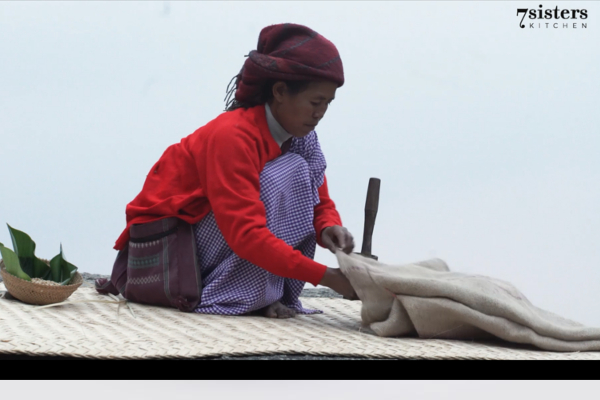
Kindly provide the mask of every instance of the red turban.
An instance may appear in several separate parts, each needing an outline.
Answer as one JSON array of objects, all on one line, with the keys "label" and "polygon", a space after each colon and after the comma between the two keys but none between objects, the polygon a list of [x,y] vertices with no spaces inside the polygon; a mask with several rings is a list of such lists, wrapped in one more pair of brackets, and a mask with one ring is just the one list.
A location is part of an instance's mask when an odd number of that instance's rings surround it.
[{"label": "red turban", "polygon": [[266,27],[260,32],[257,48],[249,53],[248,57],[236,79],[235,99],[242,103],[249,103],[255,101],[259,98],[264,84],[268,80],[327,80],[335,82],[340,86],[344,84],[343,66],[340,56],[334,44],[321,35],[307,27],[296,24],[286,23]]}]

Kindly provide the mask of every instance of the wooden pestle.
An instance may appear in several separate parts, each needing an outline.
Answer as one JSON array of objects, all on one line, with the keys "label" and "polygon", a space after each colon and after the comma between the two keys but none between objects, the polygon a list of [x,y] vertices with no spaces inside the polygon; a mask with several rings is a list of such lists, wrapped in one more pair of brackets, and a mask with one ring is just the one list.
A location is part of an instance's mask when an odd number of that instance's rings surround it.
[{"label": "wooden pestle", "polygon": [[378,260],[377,256],[371,254],[372,248],[372,237],[374,229],[374,226],[378,209],[380,186],[380,179],[376,178],[370,178],[368,188],[365,209],[365,218],[362,249],[360,255]]},{"label": "wooden pestle", "polygon": [[[367,193],[365,208],[365,219],[362,249],[360,253],[354,253],[377,260],[379,260],[377,256],[371,254],[372,244],[372,238],[378,207],[379,200],[380,182],[381,182],[379,178],[370,178]],[[348,299],[345,296],[344,299]]]}]

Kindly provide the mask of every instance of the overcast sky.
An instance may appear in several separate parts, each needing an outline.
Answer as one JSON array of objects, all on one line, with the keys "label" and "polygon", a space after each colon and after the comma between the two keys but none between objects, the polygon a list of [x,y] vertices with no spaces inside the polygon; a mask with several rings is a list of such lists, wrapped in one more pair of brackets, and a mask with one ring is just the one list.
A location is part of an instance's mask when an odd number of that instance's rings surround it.
[{"label": "overcast sky", "polygon": [[[67,258],[82,271],[109,274],[117,252],[111,248],[125,226],[125,205],[137,195],[149,170],[166,148],[222,113],[226,86],[255,46],[261,28],[274,23],[293,22],[309,26],[337,44],[344,64],[346,80],[317,131],[327,160],[330,191],[346,227],[353,233],[360,251],[366,190],[369,177],[381,178],[381,195],[372,248],[381,261],[395,265],[439,256],[455,271],[487,275],[513,282],[535,305],[583,323],[600,327],[600,111],[600,4],[593,2],[542,2],[545,8],[588,9],[587,27],[520,29],[516,8],[538,8],[540,2],[229,2],[100,2],[0,2],[0,10],[0,242],[12,248],[5,222],[30,234],[37,244],[37,256],[49,259],[58,253],[61,241]],[[334,267],[336,257],[319,248],[315,260]]]},{"label": "overcast sky", "polygon": [[[562,400],[566,398],[589,398],[600,389],[598,381],[334,381],[304,381],[301,386],[310,388],[310,396],[316,400],[325,399],[363,400],[376,396],[388,399],[403,397],[421,400],[482,400],[494,400],[534,398],[548,400]],[[288,390],[297,382],[281,381],[147,381],[142,382],[130,381],[107,381],[106,385],[123,397],[142,398],[148,400],[174,398],[183,400],[196,399],[200,396],[216,397],[225,400],[244,398],[250,400],[262,400],[281,399],[283,391],[287,400],[305,400],[307,396],[306,390]],[[64,392],[65,382],[45,381],[38,385],[29,385],[24,389],[22,382],[4,381],[2,392],[7,396],[14,396],[26,394],[30,397],[36,395],[49,400],[61,400],[80,399],[83,392],[88,400],[105,400],[106,392],[89,389],[93,382],[79,381],[68,382],[70,391]]]}]

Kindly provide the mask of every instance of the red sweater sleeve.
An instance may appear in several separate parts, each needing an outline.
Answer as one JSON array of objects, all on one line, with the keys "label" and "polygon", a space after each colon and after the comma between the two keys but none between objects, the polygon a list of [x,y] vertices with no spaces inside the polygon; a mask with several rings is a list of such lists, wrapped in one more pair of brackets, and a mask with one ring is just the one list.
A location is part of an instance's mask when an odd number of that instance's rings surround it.
[{"label": "red sweater sleeve", "polygon": [[204,187],[218,226],[230,248],[241,258],[276,275],[308,282],[316,286],[321,280],[327,267],[305,256],[271,233],[266,225],[266,211],[260,197],[260,157],[258,153],[258,144],[250,137],[241,133],[214,132],[207,140],[204,155],[198,162],[205,165],[199,165]]},{"label": "red sweater sleeve", "polygon": [[335,204],[329,196],[326,175],[324,181],[319,190],[320,203],[314,207],[314,226],[317,237],[317,242],[321,247],[325,247],[321,240],[321,236],[322,230],[328,227],[336,225],[342,226],[341,218],[335,207]]}]

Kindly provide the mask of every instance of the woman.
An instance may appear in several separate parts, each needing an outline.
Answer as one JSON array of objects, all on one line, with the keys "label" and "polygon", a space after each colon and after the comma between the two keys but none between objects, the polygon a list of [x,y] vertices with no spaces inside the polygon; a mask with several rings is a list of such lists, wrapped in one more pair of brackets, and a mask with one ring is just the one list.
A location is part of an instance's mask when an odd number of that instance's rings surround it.
[{"label": "woman", "polygon": [[300,313],[307,314],[321,311],[304,309],[298,297],[305,282],[327,286],[348,298],[357,298],[354,290],[338,269],[329,268],[313,260],[316,243],[334,252],[339,249],[349,253],[354,248],[353,237],[342,224],[333,202],[329,197],[325,175],[326,164],[314,129],[323,117],[338,88],[344,83],[342,62],[335,46],[321,35],[302,25],[280,24],[264,28],[260,34],[257,49],[250,52],[228,95],[226,111],[192,134],[167,149],[151,170],[141,192],[126,208],[127,226],[114,247],[119,251],[110,280],[97,280],[96,287],[100,293],[121,294],[132,301],[176,307],[181,310],[202,313],[236,315],[257,312],[268,317],[288,318]]}]

